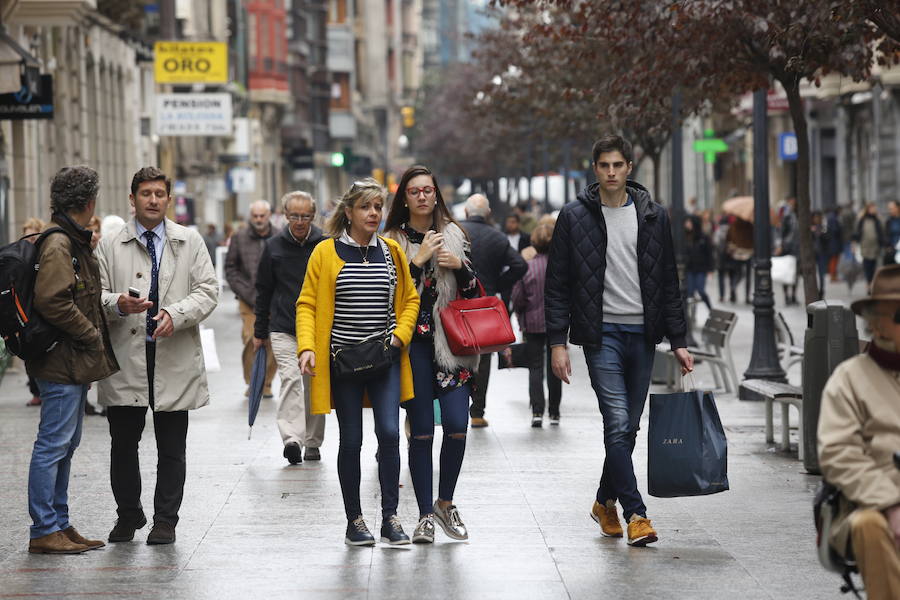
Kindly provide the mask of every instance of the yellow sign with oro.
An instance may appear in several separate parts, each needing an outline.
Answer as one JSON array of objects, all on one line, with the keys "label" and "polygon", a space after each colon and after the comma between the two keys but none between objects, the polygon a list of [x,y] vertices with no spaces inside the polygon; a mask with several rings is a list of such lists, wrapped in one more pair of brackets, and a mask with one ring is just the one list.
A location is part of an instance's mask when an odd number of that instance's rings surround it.
[{"label": "yellow sign with oro", "polygon": [[159,83],[183,84],[202,83],[228,83],[228,51],[226,42],[185,42],[157,41],[154,45],[154,59],[155,81]]}]

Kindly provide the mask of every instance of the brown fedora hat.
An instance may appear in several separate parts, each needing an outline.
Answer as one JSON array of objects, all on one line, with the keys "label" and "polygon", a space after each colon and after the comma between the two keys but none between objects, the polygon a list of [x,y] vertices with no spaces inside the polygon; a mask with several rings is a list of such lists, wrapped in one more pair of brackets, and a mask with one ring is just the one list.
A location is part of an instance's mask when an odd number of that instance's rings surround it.
[{"label": "brown fedora hat", "polygon": [[872,282],[869,296],[855,301],[851,305],[851,309],[857,314],[862,314],[862,311],[865,306],[878,301],[895,301],[900,302],[900,264],[894,265],[884,266],[877,271]]}]

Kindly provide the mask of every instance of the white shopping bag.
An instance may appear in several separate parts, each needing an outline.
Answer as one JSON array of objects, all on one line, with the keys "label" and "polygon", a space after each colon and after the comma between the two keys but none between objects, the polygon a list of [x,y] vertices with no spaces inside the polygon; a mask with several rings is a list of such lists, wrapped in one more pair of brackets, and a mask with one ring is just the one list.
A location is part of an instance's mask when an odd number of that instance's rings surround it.
[{"label": "white shopping bag", "polygon": [[776,256],[771,259],[771,276],[773,283],[778,283],[786,285],[794,285],[797,281],[797,264],[796,257],[792,255]]},{"label": "white shopping bag", "polygon": [[213,329],[201,327],[200,332],[201,342],[206,370],[209,373],[219,372],[222,369],[218,358],[215,340],[215,333]]}]

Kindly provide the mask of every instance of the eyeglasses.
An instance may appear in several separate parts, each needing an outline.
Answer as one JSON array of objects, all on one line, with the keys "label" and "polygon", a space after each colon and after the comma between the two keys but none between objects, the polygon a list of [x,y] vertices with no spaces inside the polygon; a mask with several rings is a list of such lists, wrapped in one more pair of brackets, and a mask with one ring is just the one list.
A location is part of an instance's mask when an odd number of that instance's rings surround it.
[{"label": "eyeglasses", "polygon": [[287,214],[287,220],[291,222],[299,222],[297,221],[309,222],[313,220],[315,216],[314,214],[293,214]]},{"label": "eyeglasses", "polygon": [[415,187],[407,188],[406,193],[409,197],[416,197],[423,193],[426,198],[428,198],[435,194],[435,187],[429,186],[423,187]]}]

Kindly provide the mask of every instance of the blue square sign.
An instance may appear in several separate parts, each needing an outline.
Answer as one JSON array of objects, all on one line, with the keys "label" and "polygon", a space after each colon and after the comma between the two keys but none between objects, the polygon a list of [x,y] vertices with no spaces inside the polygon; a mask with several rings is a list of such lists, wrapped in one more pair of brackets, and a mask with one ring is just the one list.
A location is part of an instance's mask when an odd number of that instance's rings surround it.
[{"label": "blue square sign", "polygon": [[781,133],[779,137],[779,159],[786,161],[795,161],[798,157],[798,142],[796,134],[792,132]]}]

